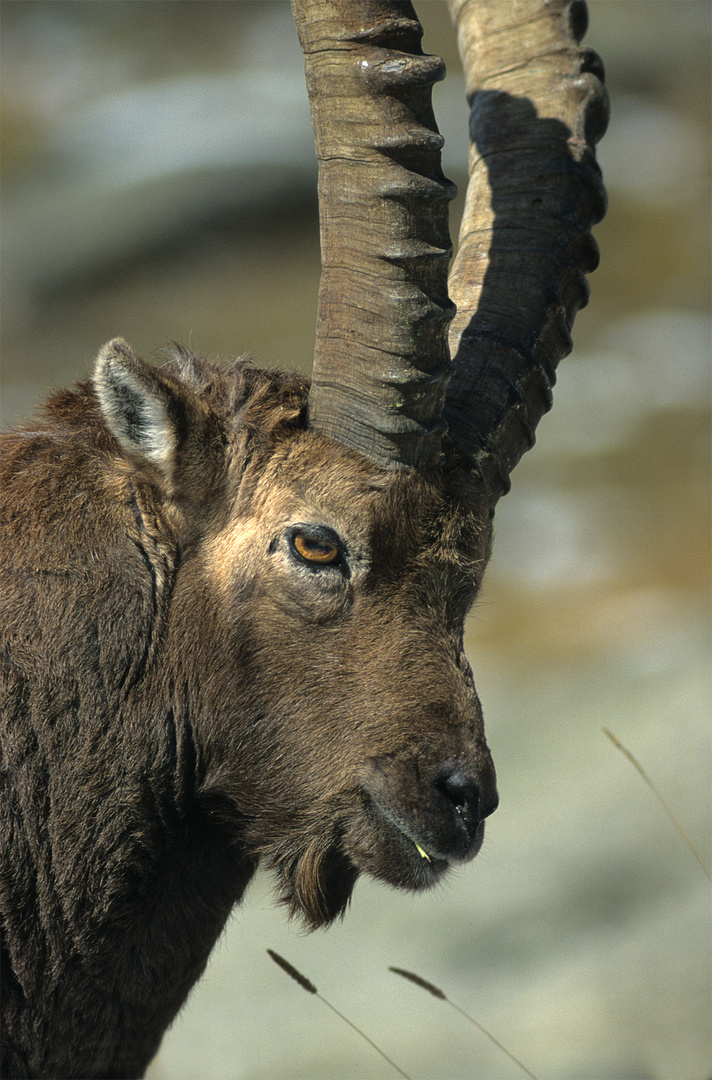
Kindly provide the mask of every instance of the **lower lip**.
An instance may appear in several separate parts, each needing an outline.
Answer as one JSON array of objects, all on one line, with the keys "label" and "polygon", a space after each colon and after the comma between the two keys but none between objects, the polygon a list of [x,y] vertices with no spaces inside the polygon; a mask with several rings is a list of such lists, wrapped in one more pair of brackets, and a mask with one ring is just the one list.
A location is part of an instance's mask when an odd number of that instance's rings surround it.
[{"label": "lower lip", "polygon": [[478,826],[466,853],[460,856],[454,855],[445,856],[439,855],[434,855],[428,851],[428,856],[431,861],[439,863],[438,870],[451,864],[464,864],[472,860],[479,852],[483,843],[485,831],[485,822],[481,821]]}]

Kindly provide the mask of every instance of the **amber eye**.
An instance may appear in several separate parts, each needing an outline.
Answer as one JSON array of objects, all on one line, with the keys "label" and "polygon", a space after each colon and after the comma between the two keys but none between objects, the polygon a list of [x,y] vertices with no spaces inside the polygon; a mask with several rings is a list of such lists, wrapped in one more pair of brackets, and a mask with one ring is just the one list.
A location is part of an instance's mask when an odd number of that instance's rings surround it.
[{"label": "amber eye", "polygon": [[332,567],[337,568],[348,577],[345,545],[334,530],[324,525],[298,523],[287,532],[287,539],[293,557],[301,564],[305,564],[313,570]]},{"label": "amber eye", "polygon": [[340,550],[336,543],[322,536],[297,531],[292,538],[293,547],[299,556],[307,562],[325,565],[336,563],[340,556]]}]

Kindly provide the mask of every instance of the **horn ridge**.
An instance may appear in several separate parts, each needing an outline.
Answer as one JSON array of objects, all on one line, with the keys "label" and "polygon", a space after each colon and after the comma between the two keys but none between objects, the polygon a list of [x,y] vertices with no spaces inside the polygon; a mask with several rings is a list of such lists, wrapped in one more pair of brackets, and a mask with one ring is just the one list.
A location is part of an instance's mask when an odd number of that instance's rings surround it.
[{"label": "horn ridge", "polygon": [[448,204],[456,189],[443,175],[440,162],[441,137],[437,129],[431,103],[431,86],[445,75],[441,59],[421,53],[422,30],[410,3],[342,0],[293,0],[293,9],[303,50],[318,160],[322,265],[313,378],[309,399],[309,422],[314,428],[363,453],[383,468],[410,467],[439,458],[444,425],[442,414],[450,368],[447,332],[454,310],[447,291],[447,271],[452,249],[448,228]]},{"label": "horn ridge", "polygon": [[606,130],[609,106],[600,59],[591,49],[578,47],[588,24],[584,0],[519,0],[515,6],[496,0],[449,0],[466,76],[470,116],[470,174],[457,255],[450,272],[449,288],[458,310],[449,330],[454,372],[448,388],[444,413],[453,440],[486,478],[493,506],[509,488],[509,473],[533,443],[536,424],[551,405],[557,365],[572,349],[571,331],[577,311],[588,302],[589,288],[585,276],[598,265],[598,249],[589,229],[605,215],[606,197],[593,147]]}]

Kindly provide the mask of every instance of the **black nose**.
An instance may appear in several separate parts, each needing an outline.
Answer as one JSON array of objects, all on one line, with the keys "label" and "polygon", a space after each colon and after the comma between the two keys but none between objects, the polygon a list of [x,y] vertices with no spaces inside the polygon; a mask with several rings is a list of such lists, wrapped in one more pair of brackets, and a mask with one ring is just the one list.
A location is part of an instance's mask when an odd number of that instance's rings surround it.
[{"label": "black nose", "polygon": [[472,829],[476,829],[478,824],[497,809],[499,798],[493,783],[484,783],[476,781],[459,767],[444,770],[435,782],[435,786],[450,803],[459,817]]}]

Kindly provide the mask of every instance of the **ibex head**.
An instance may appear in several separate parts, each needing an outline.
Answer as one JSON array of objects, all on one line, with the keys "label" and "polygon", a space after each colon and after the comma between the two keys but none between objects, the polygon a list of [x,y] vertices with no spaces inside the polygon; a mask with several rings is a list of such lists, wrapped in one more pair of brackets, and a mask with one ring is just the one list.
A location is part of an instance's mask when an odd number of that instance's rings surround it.
[{"label": "ibex head", "polygon": [[[587,294],[582,272],[595,266],[595,247],[587,229],[604,211],[604,198],[591,146],[606,124],[598,60],[575,44],[584,30],[578,2],[532,6],[529,51],[510,37],[473,63],[479,25],[504,19],[502,3],[454,4],[469,72],[506,71],[472,96],[472,180],[452,287],[459,303],[450,364],[447,333],[456,308],[448,296],[447,204],[454,191],[443,175],[429,92],[444,66],[420,50],[421,31],[410,4],[293,1],[307,72],[318,153],[323,265],[313,383],[237,367],[221,374],[185,354],[160,372],[143,365],[119,339],[102,350],[93,381],[105,422],[146,487],[139,512],[170,524],[177,563],[166,615],[165,675],[159,695],[178,709],[177,669],[201,753],[198,780],[201,800],[234,831],[245,857],[274,867],[284,901],[316,926],[342,912],[360,871],[409,889],[429,886],[454,862],[471,858],[481,847],[485,819],[497,805],[494,767],[485,741],[482,713],[463,648],[463,621],[477,593],[490,551],[492,511],[549,400],[555,365],[570,347],[568,328]],[[527,99],[514,92],[529,64]],[[539,93],[557,108],[540,119]],[[541,50],[558,40],[566,49]]]},{"label": "ibex head", "polygon": [[130,466],[136,516],[155,523],[170,585],[164,645],[142,692],[187,714],[202,754],[197,777],[200,801],[232,831],[243,854],[277,869],[283,899],[313,926],[328,922],[343,909],[362,870],[400,887],[421,888],[432,884],[451,863],[471,858],[482,844],[484,818],[497,806],[495,778],[469,665],[463,653],[463,622],[478,590],[489,553],[491,526],[489,506],[481,480],[449,456],[420,468],[386,470],[307,425],[307,392],[302,380],[238,366],[222,372],[185,354],[160,371],[141,364],[119,338],[102,350],[93,379],[105,421]]}]

